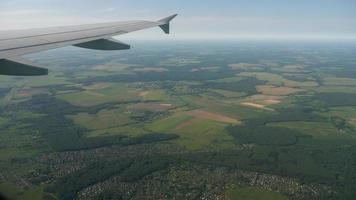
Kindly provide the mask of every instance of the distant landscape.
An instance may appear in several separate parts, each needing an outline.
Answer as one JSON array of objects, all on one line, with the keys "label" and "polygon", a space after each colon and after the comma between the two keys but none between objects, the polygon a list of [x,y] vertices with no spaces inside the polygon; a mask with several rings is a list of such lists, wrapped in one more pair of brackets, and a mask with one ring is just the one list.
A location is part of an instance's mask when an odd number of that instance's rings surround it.
[{"label": "distant landscape", "polygon": [[318,43],[313,44],[260,42],[183,42],[136,42],[131,51],[105,52],[85,50],[72,47],[28,56],[31,60],[50,69],[50,75],[41,77],[0,77],[0,193],[11,199],[41,199],[45,200],[68,199],[219,199],[231,200],[270,199],[276,200],[331,199],[353,199],[356,195],[356,44]]}]

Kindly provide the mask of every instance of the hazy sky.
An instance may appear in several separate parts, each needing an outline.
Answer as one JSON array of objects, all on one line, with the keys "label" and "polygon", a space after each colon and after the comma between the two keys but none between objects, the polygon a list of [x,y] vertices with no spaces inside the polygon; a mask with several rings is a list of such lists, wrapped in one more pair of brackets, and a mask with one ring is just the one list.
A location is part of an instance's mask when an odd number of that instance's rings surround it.
[{"label": "hazy sky", "polygon": [[155,20],[168,15],[176,13],[180,15],[174,22],[172,26],[173,35],[167,36],[161,34],[159,29],[140,32],[122,37],[126,39],[162,39],[166,38],[175,39],[278,39],[326,39],[330,40],[343,39],[356,39],[356,0],[0,0],[0,30],[50,26],[56,26],[133,19],[146,19]]}]

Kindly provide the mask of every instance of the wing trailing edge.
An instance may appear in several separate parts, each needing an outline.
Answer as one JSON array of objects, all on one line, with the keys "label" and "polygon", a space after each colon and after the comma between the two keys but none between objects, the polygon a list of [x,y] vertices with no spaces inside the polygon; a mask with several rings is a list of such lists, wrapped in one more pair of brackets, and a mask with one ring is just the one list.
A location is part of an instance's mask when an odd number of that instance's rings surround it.
[{"label": "wing trailing edge", "polygon": [[88,41],[90,42],[81,43],[73,45],[74,46],[82,48],[97,50],[125,50],[130,49],[130,45],[126,44],[114,39],[97,39],[99,40]]},{"label": "wing trailing edge", "polygon": [[17,57],[19,58],[4,59],[0,59],[0,75],[19,76],[35,76],[48,75],[48,69],[34,66],[30,61]]}]

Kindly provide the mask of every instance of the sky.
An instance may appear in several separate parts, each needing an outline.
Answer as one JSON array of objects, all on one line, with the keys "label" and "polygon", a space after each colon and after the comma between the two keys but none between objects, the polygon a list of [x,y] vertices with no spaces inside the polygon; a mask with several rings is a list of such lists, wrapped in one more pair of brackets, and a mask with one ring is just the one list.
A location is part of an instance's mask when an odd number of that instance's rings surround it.
[{"label": "sky", "polygon": [[172,40],[191,39],[217,40],[244,39],[260,40],[264,39],[289,40],[356,40],[356,0],[0,0],[0,30],[17,29],[72,25],[137,19],[156,20],[175,13],[180,14],[172,24],[172,35],[168,36],[161,33],[160,29],[147,30],[119,37],[128,40],[136,39],[141,40],[155,40],[168,39]]}]

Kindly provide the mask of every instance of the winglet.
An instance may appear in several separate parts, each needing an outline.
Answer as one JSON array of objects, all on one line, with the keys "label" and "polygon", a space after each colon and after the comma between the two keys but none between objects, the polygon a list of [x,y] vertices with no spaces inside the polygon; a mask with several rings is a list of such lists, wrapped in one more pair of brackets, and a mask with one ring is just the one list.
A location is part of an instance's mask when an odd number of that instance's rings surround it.
[{"label": "winglet", "polygon": [[174,19],[178,14],[174,14],[174,15],[164,18],[158,21],[161,25],[158,26],[167,34],[171,33],[170,32],[170,21]]}]

